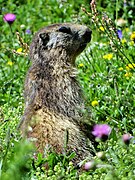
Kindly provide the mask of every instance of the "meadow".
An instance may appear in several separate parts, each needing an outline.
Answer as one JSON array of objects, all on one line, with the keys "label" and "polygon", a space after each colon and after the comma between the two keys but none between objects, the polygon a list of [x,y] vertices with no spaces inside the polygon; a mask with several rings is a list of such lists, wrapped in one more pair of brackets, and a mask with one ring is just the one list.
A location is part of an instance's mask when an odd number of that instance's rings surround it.
[{"label": "meadow", "polygon": [[[5,1],[1,0],[0,31],[1,29],[0,60],[0,125],[0,179],[5,180],[56,180],[60,179],[69,180],[75,179],[84,180],[134,180],[135,178],[135,93],[135,4],[134,0],[125,1],[99,0],[95,5],[93,0],[90,6],[90,1],[86,0],[80,0],[76,1],[68,0],[43,0],[39,1],[21,0],[18,1],[12,0]],[[24,107],[23,87],[25,78],[27,71],[30,66],[30,61],[28,55],[28,46],[30,45],[33,35],[41,28],[47,25],[62,22],[73,22],[87,25],[92,31],[92,40],[88,45],[86,50],[77,58],[76,65],[79,73],[78,78],[84,92],[86,109],[84,115],[90,114],[90,118],[85,120],[94,126],[93,134],[97,145],[95,149],[95,156],[90,160],[85,160],[81,163],[81,170],[76,166],[73,165],[72,160],[74,153],[68,155],[51,152],[44,156],[40,154],[36,157],[33,155],[34,147],[21,137],[20,133],[17,128],[23,113]],[[49,166],[47,170],[44,166],[47,162]],[[13,17],[4,15],[11,13]],[[19,35],[15,34],[19,31]],[[104,139],[104,135],[107,137]]]}]

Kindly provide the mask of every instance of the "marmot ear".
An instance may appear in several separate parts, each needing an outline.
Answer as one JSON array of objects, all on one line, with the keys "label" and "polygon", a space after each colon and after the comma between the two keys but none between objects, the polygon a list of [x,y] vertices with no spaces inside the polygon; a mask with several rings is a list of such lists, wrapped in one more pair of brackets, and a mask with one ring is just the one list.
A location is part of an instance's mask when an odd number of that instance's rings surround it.
[{"label": "marmot ear", "polygon": [[49,40],[49,35],[46,33],[42,33],[40,34],[39,35],[40,39],[41,39],[43,47],[44,45],[45,47],[48,42]]}]

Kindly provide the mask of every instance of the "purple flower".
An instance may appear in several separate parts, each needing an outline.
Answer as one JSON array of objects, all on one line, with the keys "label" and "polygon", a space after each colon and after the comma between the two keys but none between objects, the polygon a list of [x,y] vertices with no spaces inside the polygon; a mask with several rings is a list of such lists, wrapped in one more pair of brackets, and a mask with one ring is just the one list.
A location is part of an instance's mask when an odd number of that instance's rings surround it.
[{"label": "purple flower", "polygon": [[87,171],[94,168],[95,166],[95,165],[94,161],[88,161],[90,162],[86,162],[84,165],[84,169]]},{"label": "purple flower", "polygon": [[127,2],[128,1],[124,0],[124,6],[127,6]]},{"label": "purple flower", "polygon": [[3,18],[4,21],[11,25],[15,20],[16,18],[15,14],[9,13],[7,14],[5,14]]},{"label": "purple flower", "polygon": [[31,30],[29,29],[28,29],[24,32],[27,34],[31,34]]},{"label": "purple flower", "polygon": [[122,31],[121,30],[117,30],[117,34],[119,39],[122,39],[123,35],[122,36]]},{"label": "purple flower", "polygon": [[110,126],[109,126],[106,124],[98,124],[94,126],[92,133],[96,138],[99,138],[103,140],[107,140],[108,137],[111,132],[111,130]]},{"label": "purple flower", "polygon": [[130,141],[130,139],[133,137],[129,134],[124,134],[122,137],[123,142],[128,145],[129,145]]}]

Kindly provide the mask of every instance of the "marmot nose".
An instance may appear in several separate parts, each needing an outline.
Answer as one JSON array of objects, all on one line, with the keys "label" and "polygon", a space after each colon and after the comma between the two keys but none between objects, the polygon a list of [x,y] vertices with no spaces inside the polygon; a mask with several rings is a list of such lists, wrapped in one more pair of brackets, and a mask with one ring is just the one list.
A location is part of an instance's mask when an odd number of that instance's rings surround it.
[{"label": "marmot nose", "polygon": [[82,35],[86,42],[90,42],[91,38],[92,31],[91,30],[87,28],[84,32],[83,35]]}]

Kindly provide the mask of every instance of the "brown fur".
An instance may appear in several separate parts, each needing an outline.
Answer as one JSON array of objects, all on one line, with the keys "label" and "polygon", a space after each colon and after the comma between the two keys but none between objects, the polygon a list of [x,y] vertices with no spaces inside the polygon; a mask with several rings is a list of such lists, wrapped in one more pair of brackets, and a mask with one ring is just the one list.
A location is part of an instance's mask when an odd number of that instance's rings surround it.
[{"label": "brown fur", "polygon": [[81,123],[82,115],[79,109],[83,107],[83,101],[81,89],[76,79],[77,70],[74,66],[76,57],[84,50],[87,44],[91,38],[91,32],[86,26],[68,23],[62,24],[56,24],[46,27],[42,29],[35,35],[32,43],[30,47],[30,57],[32,61],[32,65],[29,70],[27,76],[25,84],[25,102],[26,102],[24,115],[20,125],[22,133],[34,141],[39,151],[43,152],[45,148],[49,145],[58,153],[62,153],[64,149],[64,145],[65,137],[68,135],[67,149],[69,149],[76,152],[77,156],[76,161],[78,162],[91,155],[87,143],[91,144],[86,134],[83,130],[84,128]]}]

